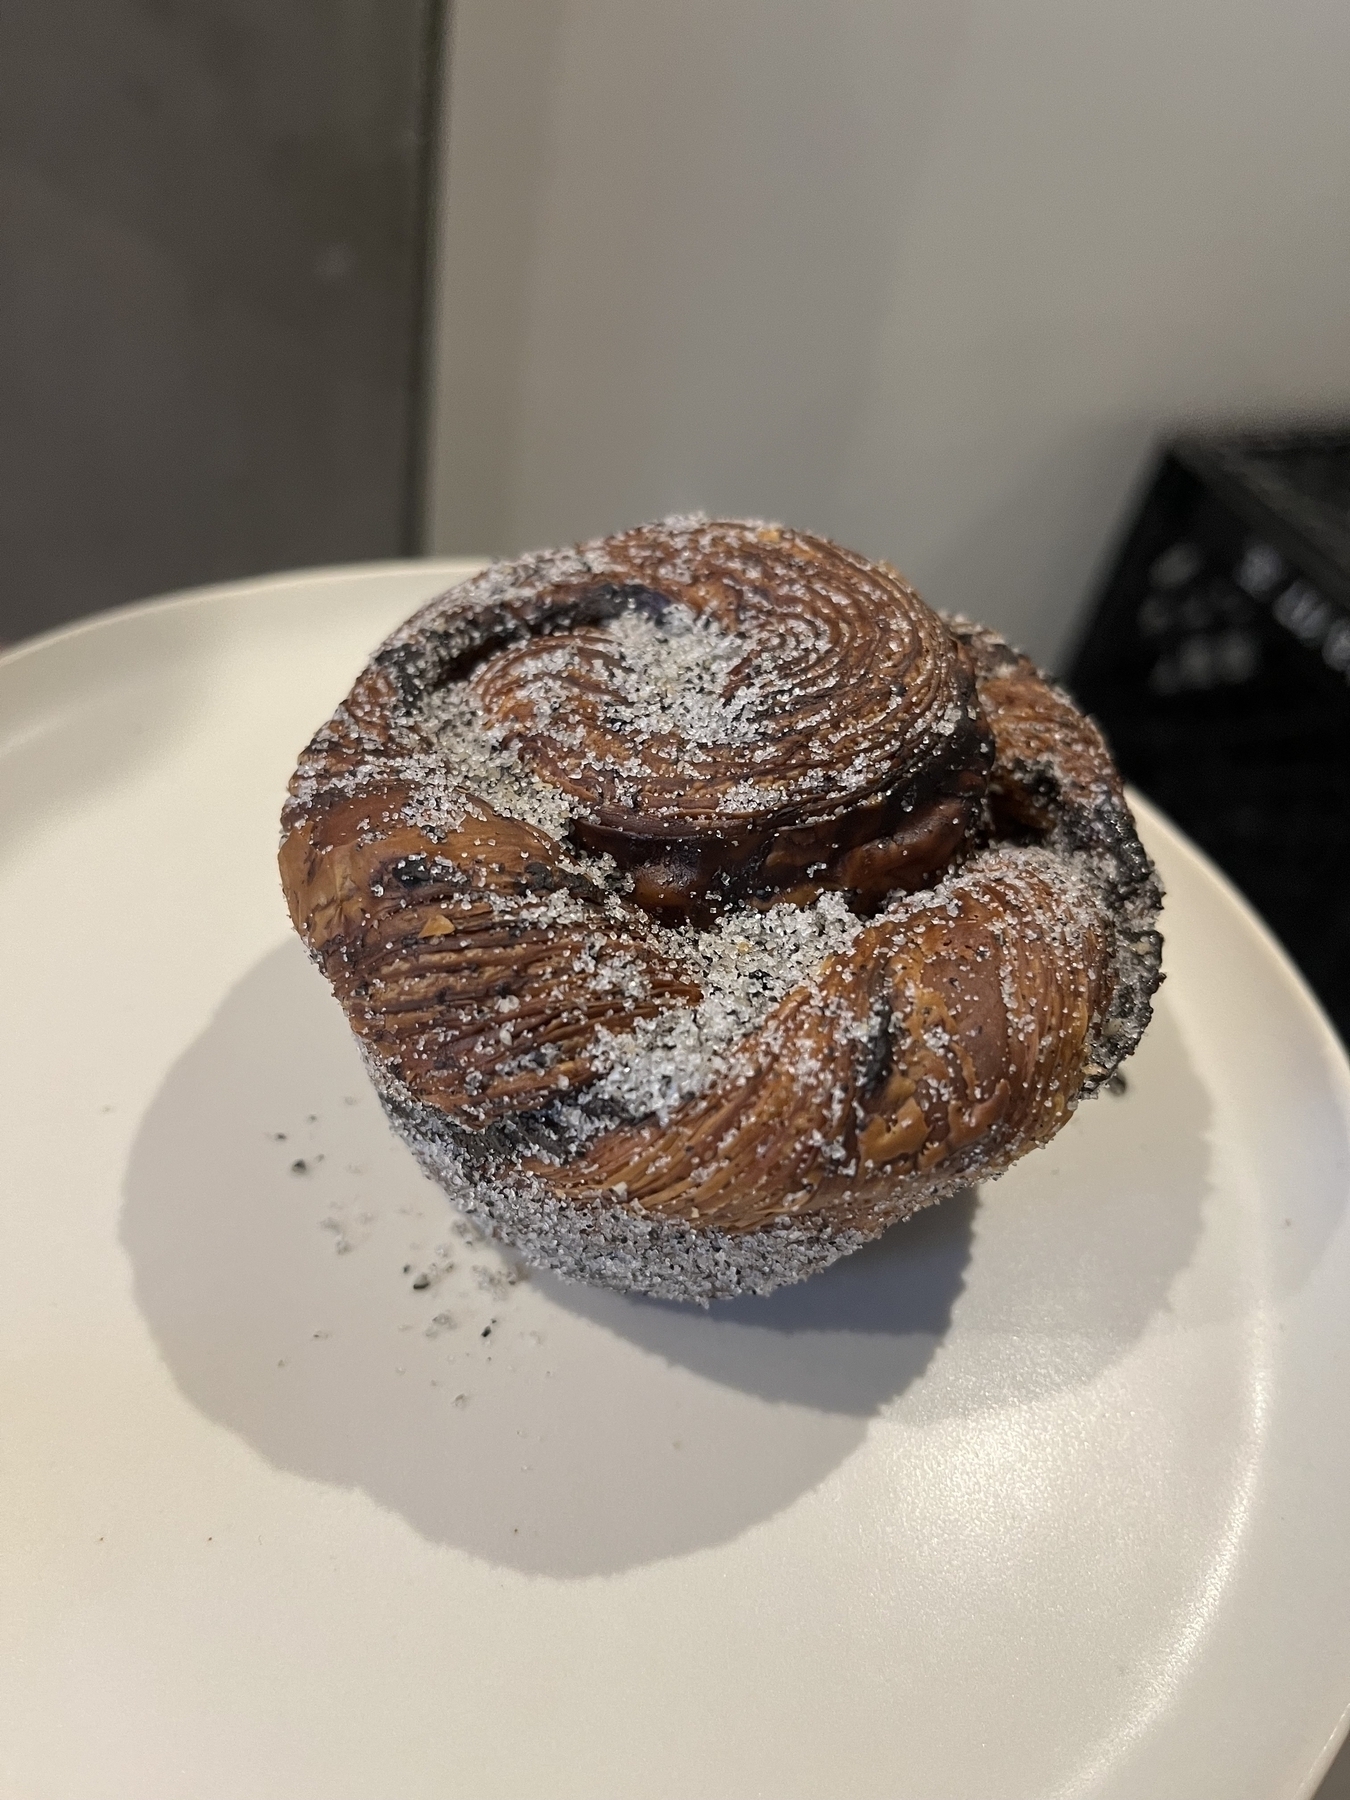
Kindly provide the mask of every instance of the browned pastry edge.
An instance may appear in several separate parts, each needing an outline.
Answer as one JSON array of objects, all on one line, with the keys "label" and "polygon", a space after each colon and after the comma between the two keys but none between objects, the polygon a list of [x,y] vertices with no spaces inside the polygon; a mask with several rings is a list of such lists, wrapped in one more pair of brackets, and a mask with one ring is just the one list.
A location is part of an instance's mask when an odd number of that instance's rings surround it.
[{"label": "browned pastry edge", "polygon": [[[992,768],[975,735],[963,757],[980,775],[980,823],[966,823],[946,874],[923,867],[897,891],[854,891],[854,905],[880,908],[849,944],[731,1048],[723,1075],[660,1116],[620,1117],[597,1106],[596,1046],[700,999],[671,933],[649,922],[631,888],[607,886],[545,831],[481,805],[466,814],[417,721],[428,691],[474,669],[476,653],[461,628],[484,589],[435,602],[390,641],[301,761],[286,814],[280,865],[293,919],[343,1002],[394,1124],[456,1200],[536,1261],[609,1284],[698,1299],[795,1278],[967,1180],[993,1175],[1052,1134],[1139,1040],[1159,976],[1158,889],[1100,734],[1031,664],[986,630],[951,621],[949,681],[969,668],[993,742]],[[502,616],[583,630],[596,585],[572,571],[571,586],[552,578],[487,586],[489,620],[477,619],[478,642],[513,642]],[[807,854],[788,893],[798,901],[842,880]],[[576,980],[576,944],[622,967],[622,981]],[[863,838],[844,853],[886,870],[887,845]],[[505,1006],[512,1054],[504,1065],[499,1038]]]}]

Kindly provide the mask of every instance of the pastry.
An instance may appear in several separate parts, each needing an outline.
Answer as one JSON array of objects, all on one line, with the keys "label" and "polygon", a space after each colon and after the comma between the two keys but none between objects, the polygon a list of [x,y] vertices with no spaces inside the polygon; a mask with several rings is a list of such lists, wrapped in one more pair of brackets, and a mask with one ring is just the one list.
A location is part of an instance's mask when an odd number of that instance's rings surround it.
[{"label": "pastry", "polygon": [[762,523],[681,518],[493,566],[429,603],[387,640],[300,758],[284,812],[280,870],[294,924],[343,1005],[393,1127],[459,1207],[533,1263],[593,1282],[697,1302],[801,1279],[961,1185],[994,1176],[1053,1135],[1138,1044],[1160,976],[1159,888],[1100,733],[1032,664],[988,630],[935,614],[896,572],[817,537]]}]

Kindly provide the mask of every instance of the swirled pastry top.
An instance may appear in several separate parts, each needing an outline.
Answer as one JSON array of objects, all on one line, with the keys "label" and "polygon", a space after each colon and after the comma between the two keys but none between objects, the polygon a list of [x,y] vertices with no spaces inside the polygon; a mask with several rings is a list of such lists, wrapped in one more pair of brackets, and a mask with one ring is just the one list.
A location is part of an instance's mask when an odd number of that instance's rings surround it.
[{"label": "swirled pastry top", "polygon": [[966,1173],[996,1169],[1051,1133],[1139,1038],[1158,976],[1157,888],[1099,733],[1027,663],[989,633],[936,616],[896,572],[810,535],[756,523],[680,519],[493,567],[426,606],[385,644],[300,760],[283,820],[282,877],[295,922],[343,1002],[391,1111],[435,1137],[456,1170],[502,1194],[757,1230],[780,1218],[824,1214],[863,1229]]}]

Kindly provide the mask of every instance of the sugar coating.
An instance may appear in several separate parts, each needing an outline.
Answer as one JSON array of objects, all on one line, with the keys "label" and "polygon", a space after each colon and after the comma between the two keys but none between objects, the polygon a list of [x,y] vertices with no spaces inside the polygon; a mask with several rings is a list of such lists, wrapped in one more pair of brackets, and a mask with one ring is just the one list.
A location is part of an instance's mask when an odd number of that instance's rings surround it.
[{"label": "sugar coating", "polygon": [[[454,790],[462,796],[472,795],[501,816],[522,819],[560,844],[566,839],[574,809],[566,793],[542,780],[521,762],[517,751],[499,728],[492,727],[484,717],[476,695],[467,683],[456,683],[432,695],[427,707],[427,719],[443,756],[447,776],[453,771]],[[464,811],[462,802],[455,825],[463,822]]]},{"label": "sugar coating", "polygon": [[[616,699],[621,705],[625,731],[635,750],[676,736],[690,753],[710,745],[754,746],[765,708],[773,693],[772,670],[764,657],[756,658],[749,681],[732,686],[733,675],[747,659],[745,643],[712,620],[675,601],[655,613],[630,602],[613,617],[593,629],[599,653],[611,676]],[[534,707],[535,722],[566,733],[565,693],[555,678],[574,669],[579,659],[576,644],[567,641],[534,664],[536,675],[523,691]]]},{"label": "sugar coating", "polygon": [[847,951],[864,925],[839,893],[823,893],[810,907],[735,908],[707,931],[680,928],[674,933],[704,997],[696,1007],[672,1007],[656,1019],[641,1019],[630,1033],[597,1032],[595,1103],[602,1109],[633,1120],[651,1116],[664,1125],[682,1102],[702,1092],[728,1072],[732,1048],[766,1023],[788,994],[819,979],[828,959]]},{"label": "sugar coating", "polygon": [[[444,689],[439,672],[473,647],[466,614],[480,621],[480,638],[499,619],[503,653],[532,635],[517,618],[545,594],[582,584],[617,584],[603,615],[555,636],[551,623],[540,633],[524,688],[535,704],[534,721],[560,750],[571,738],[582,766],[601,767],[614,784],[614,798],[655,813],[713,804],[726,817],[797,805],[814,818],[838,813],[941,755],[973,718],[951,691],[951,644],[932,614],[894,572],[843,552],[851,578],[880,602],[908,599],[887,633],[811,568],[774,565],[770,595],[760,534],[781,531],[760,521],[740,521],[736,543],[727,545],[725,523],[686,515],[663,522],[664,552],[645,575],[677,589],[714,550],[741,586],[743,619],[724,606],[698,613],[678,599],[632,592],[631,572],[612,539],[496,565],[461,586],[453,612],[434,601],[392,638],[384,650],[424,699]],[[612,705],[602,710],[600,750],[590,749],[569,715],[576,694],[571,682],[583,660],[591,674],[601,665]],[[783,738],[764,726],[792,714],[798,727]],[[677,794],[663,794],[664,779],[678,776]]]},{"label": "sugar coating", "polygon": [[[731,1229],[647,1209],[623,1180],[570,1199],[556,1180],[619,1133],[670,1131],[646,1179],[677,1178],[683,1131],[768,1069],[796,1085],[817,1170],[828,1172],[842,1204],[852,1200],[859,1072],[886,1063],[892,1010],[865,997],[866,973],[886,947],[972,904],[990,907],[1010,1044],[1034,1044],[1061,1003],[1056,990],[1019,985],[1012,972],[1031,945],[1067,994],[1109,943],[1109,997],[1091,1021],[1085,1068],[1069,1089],[1053,1078],[1044,1102],[1064,1115],[1109,1077],[1143,1032],[1159,977],[1158,888],[1098,736],[1044,683],[1047,730],[1032,716],[1012,732],[1000,780],[1044,805],[1036,842],[1000,841],[991,818],[937,880],[863,918],[843,893],[824,890],[803,904],[729,904],[710,926],[655,927],[627,897],[631,883],[608,857],[585,850],[572,833],[598,777],[610,803],[680,807],[705,790],[729,822],[797,806],[816,821],[904,780],[977,717],[932,678],[932,664],[966,645],[990,694],[1004,676],[1027,683],[1029,665],[992,634],[959,620],[933,624],[935,646],[872,701],[866,724],[829,714],[831,670],[859,623],[826,591],[783,592],[783,622],[760,620],[748,637],[712,614],[626,590],[603,612],[536,642],[521,621],[557,583],[589,581],[615,568],[606,542],[500,564],[419,612],[375,657],[402,695],[372,727],[357,708],[341,707],[296,772],[288,820],[398,778],[411,793],[401,816],[431,838],[468,828],[490,854],[494,818],[521,821],[537,833],[568,881],[543,892],[467,889],[443,903],[444,919],[497,920],[508,933],[545,932],[566,954],[576,1003],[605,995],[628,1023],[590,1029],[581,1078],[559,1074],[542,1102],[492,1121],[427,1105],[403,1080],[395,1060],[362,1049],[389,1117],[426,1169],[467,1212],[534,1262],[582,1279],[694,1301],[795,1281],[969,1180],[999,1173],[1017,1151],[987,1133],[969,1159],[904,1178],[864,1232],[809,1210],[810,1186],[784,1196],[784,1213],[759,1229]],[[501,1074],[537,1079],[565,1066],[556,1043],[516,1050],[522,998],[507,993],[487,1003],[477,1030],[492,1036]],[[929,1097],[957,1109],[964,1104],[959,1045],[936,1023],[923,1031]],[[717,527],[697,518],[669,521],[664,581],[684,581]],[[654,975],[644,944],[699,997],[654,1005]],[[763,738],[775,709],[825,721],[786,746]],[[494,714],[494,661],[523,653],[524,674]],[[571,790],[544,775],[530,733],[563,760]],[[576,693],[600,696],[590,731],[569,723]],[[918,1006],[916,979],[906,977],[896,1002]],[[756,524],[739,554],[753,577]],[[720,1154],[739,1154],[731,1126]]]},{"label": "sugar coating", "polygon": [[[464,1160],[454,1134],[435,1110],[381,1093],[387,1116],[424,1171],[481,1230],[516,1249],[531,1266],[548,1269],[568,1279],[707,1306],[712,1300],[767,1293],[816,1273],[870,1241],[877,1233],[836,1228],[827,1218],[783,1219],[762,1230],[737,1233],[639,1214],[618,1202],[576,1206],[559,1199],[543,1182],[523,1176],[482,1177]],[[900,1223],[963,1188],[963,1180],[949,1179],[897,1196],[889,1223]]]}]

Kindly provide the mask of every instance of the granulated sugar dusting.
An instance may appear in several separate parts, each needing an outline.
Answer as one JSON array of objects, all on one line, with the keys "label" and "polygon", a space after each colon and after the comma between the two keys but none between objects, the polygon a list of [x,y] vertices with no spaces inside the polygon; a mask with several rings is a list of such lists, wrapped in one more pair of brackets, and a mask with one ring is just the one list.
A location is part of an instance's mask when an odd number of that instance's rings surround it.
[{"label": "granulated sugar dusting", "polygon": [[492,568],[429,605],[389,640],[300,761],[283,821],[282,873],[294,920],[345,1006],[385,1109],[427,1169],[474,1217],[533,1261],[609,1285],[697,1300],[794,1281],[967,1180],[993,1176],[1053,1133],[1138,1043],[1159,977],[1158,888],[1099,733],[1029,663],[987,631],[935,616],[892,569],[778,525],[685,518]]},{"label": "granulated sugar dusting", "polygon": [[[893,571],[777,528],[680,520],[663,527],[660,549],[641,531],[582,549],[590,580],[565,583],[569,627],[508,634],[469,675],[484,719],[551,786],[565,790],[592,817],[611,817],[615,807],[667,827],[694,817],[766,821],[806,827],[885,797],[913,803],[961,768],[988,759],[969,674],[942,625]],[[489,570],[467,603],[481,606],[519,588]]]},{"label": "granulated sugar dusting", "polygon": [[[592,663],[607,686],[615,713],[635,746],[676,738],[692,751],[710,745],[752,745],[762,738],[766,675],[772,682],[773,670],[762,665],[754,671],[758,679],[733,688],[730,681],[738,665],[746,661],[746,643],[723,629],[714,621],[676,602],[655,613],[630,603],[620,614],[595,629]],[[540,672],[523,690],[534,708],[536,725],[566,724],[567,689],[549,678],[569,665],[539,666]],[[574,671],[579,660],[574,651],[569,664]]]},{"label": "granulated sugar dusting", "polygon": [[457,786],[487,803],[498,814],[523,820],[560,843],[566,837],[574,808],[568,796],[523,766],[514,747],[504,741],[507,733],[485,721],[474,690],[466,683],[455,683],[433,696],[426,715]]},{"label": "granulated sugar dusting", "polygon": [[847,951],[864,925],[839,894],[824,894],[808,908],[781,906],[763,911],[739,908],[710,931],[679,931],[680,947],[705,997],[696,1007],[673,1007],[654,1019],[639,1019],[632,1033],[619,1036],[600,1030],[591,1062],[600,1075],[594,1096],[631,1120],[654,1117],[664,1126],[677,1106],[705,1090],[728,1071],[733,1050],[752,1031],[759,1029],[790,992],[821,977],[827,959]]}]

